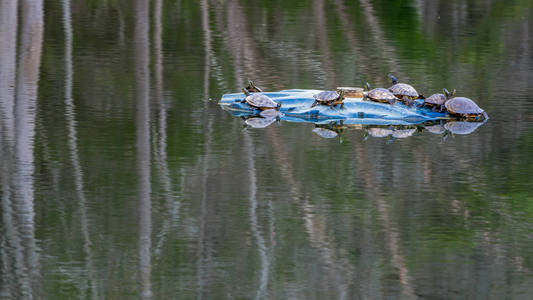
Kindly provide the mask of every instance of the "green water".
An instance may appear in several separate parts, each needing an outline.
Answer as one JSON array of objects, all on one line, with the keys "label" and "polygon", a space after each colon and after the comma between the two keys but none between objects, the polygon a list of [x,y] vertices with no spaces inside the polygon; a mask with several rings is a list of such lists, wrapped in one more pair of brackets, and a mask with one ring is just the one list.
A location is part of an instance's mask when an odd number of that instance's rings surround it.
[{"label": "green water", "polygon": [[[459,0],[443,1],[328,0],[300,1],[119,0],[51,1],[8,0],[0,2],[0,299],[130,299],[532,299],[533,293],[533,4],[531,0],[487,1]],[[225,93],[237,92],[249,78],[268,91],[295,88],[332,89],[338,86],[389,86],[389,71],[427,96],[446,87],[474,100],[490,115],[490,120],[470,135],[441,136],[424,130],[404,139],[364,138],[363,130],[346,129],[343,141],[322,138],[312,132],[314,125],[282,122],[263,129],[242,130],[243,121],[222,110],[215,102]]]}]

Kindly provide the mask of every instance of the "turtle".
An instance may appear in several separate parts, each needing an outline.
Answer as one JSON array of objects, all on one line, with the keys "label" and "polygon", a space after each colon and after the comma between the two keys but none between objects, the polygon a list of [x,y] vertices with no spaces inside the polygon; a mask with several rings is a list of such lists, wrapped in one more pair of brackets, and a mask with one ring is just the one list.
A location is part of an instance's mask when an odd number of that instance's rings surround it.
[{"label": "turtle", "polygon": [[485,123],[483,122],[475,122],[459,121],[455,121],[451,120],[453,121],[448,121],[444,126],[445,129],[454,134],[465,135],[470,134],[476,130],[479,127]]},{"label": "turtle", "polygon": [[446,109],[451,116],[472,121],[482,121],[488,118],[486,112],[478,106],[475,102],[468,98],[464,97],[454,97],[454,98],[447,100],[445,104]]},{"label": "turtle", "polygon": [[245,89],[242,89],[243,93],[247,96],[240,102],[244,103],[248,103],[251,106],[258,109],[262,110],[273,109],[279,110],[281,106],[281,103],[277,103],[267,96],[261,93],[257,93],[251,94]]},{"label": "turtle", "polygon": [[389,92],[390,91],[397,97],[403,100],[404,103],[410,106],[414,104],[413,100],[421,98],[417,91],[410,85],[408,84],[402,83],[398,83],[398,81],[394,75],[390,74],[388,75],[391,80],[393,85],[389,88]]},{"label": "turtle", "polygon": [[339,93],[341,92],[339,91],[344,91],[345,95],[345,97],[354,98],[362,98],[363,96],[364,89],[363,88],[349,87],[337,87],[336,91]]},{"label": "turtle", "polygon": [[431,107],[433,112],[440,111],[438,112],[443,112],[445,108],[444,103],[449,99],[455,95],[456,92],[455,88],[452,92],[449,92],[445,87],[443,90],[444,94],[434,94],[424,100],[423,104],[420,106],[427,107]]},{"label": "turtle", "polygon": [[324,91],[317,94],[313,96],[315,100],[311,107],[313,107],[317,105],[317,104],[321,104],[325,105],[332,106],[339,104],[340,104],[342,109],[344,106],[343,100],[344,98],[344,90],[342,90],[338,93],[335,91]]},{"label": "turtle", "polygon": [[398,100],[399,100],[393,93],[386,89],[382,88],[376,88],[371,90],[370,84],[368,82],[365,84],[366,90],[367,88],[367,93],[364,95],[363,100],[369,99],[372,101],[376,102],[393,104]]},{"label": "turtle", "polygon": [[261,93],[263,92],[262,89],[254,85],[253,81],[251,80],[249,80],[248,83],[249,83],[247,87],[243,88],[245,89],[249,92],[251,93],[252,92],[257,92]]}]

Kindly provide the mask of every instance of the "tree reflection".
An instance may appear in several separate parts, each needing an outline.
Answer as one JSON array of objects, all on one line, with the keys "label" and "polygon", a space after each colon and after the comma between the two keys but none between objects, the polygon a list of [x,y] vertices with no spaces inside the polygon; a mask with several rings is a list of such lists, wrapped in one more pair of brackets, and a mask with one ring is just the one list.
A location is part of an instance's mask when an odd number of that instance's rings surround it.
[{"label": "tree reflection", "polygon": [[[71,21],[71,9],[69,0],[63,0],[63,17],[65,36],[65,108],[66,106],[65,116],[67,120],[68,132],[68,141],[75,182],[76,195],[79,202],[80,218],[81,227],[84,243],[83,248],[86,255],[86,269],[88,276],[90,291],[93,299],[97,299],[99,296],[96,279],[94,274],[93,259],[89,229],[86,200],[84,189],[84,184],[83,173],[79,158],[78,144],[77,123],[75,119],[75,113],[72,95],[73,66],[72,57],[72,49],[73,37]],[[83,287],[86,284],[81,284],[81,288],[84,294]]]},{"label": "tree reflection", "polygon": [[137,185],[138,213],[139,218],[138,225],[139,261],[139,272],[140,294],[143,299],[152,299],[151,282],[151,201],[150,195],[151,191],[150,160],[150,127],[149,86],[150,82],[148,66],[149,66],[149,0],[136,0],[135,5],[135,25],[134,34],[135,68],[136,94],[136,114],[135,118],[136,132],[136,163]]},{"label": "tree reflection", "polygon": [[2,206],[5,236],[2,240],[2,260],[8,273],[2,272],[2,281],[6,280],[6,286],[2,288],[3,292],[16,298],[24,298],[41,297],[42,293],[40,285],[40,267],[34,223],[35,212],[34,207],[34,143],[37,93],[39,78],[44,23],[42,1],[30,1],[22,0],[20,4],[20,46],[16,69],[14,68],[17,25],[17,1],[4,2],[0,3],[0,11],[2,18],[0,41],[2,65],[0,69],[0,91],[2,126],[2,190]]}]

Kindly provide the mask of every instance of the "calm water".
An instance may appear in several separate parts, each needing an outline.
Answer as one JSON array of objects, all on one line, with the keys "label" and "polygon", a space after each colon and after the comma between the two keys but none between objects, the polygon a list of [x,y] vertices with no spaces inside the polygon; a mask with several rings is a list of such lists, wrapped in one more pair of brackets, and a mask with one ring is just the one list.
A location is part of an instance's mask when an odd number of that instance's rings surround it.
[{"label": "calm water", "polygon": [[[0,299],[46,298],[51,299],[93,298],[218,299],[528,299],[533,297],[533,6],[532,0],[387,1],[383,0],[245,1],[176,0],[56,1],[1,0],[0,5]],[[361,86],[367,80],[375,86],[388,86],[389,71],[427,95],[450,87],[473,99],[492,117],[471,135],[456,135],[441,142],[441,136],[424,131],[404,139],[364,138],[361,129],[346,130],[344,141],[323,139],[312,132],[314,125],[288,123],[242,132],[242,120],[231,116],[215,103],[222,94],[237,91],[249,77],[268,90],[295,88],[331,89],[340,86]]]}]

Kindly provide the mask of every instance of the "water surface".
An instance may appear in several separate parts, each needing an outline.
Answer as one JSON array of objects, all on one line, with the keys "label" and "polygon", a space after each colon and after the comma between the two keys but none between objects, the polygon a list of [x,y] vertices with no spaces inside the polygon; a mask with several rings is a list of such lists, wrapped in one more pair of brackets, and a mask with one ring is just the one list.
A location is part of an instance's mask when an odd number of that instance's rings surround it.
[{"label": "water surface", "polygon": [[[528,0],[504,1],[386,1],[382,0],[244,1],[161,1],[33,1],[1,1],[0,6],[0,215],[0,298],[13,299],[31,298],[284,299],[531,299],[533,292],[533,61],[533,3]],[[475,100],[492,118],[470,135],[454,135],[443,141],[441,135],[422,130],[405,139],[365,138],[362,129],[346,130],[344,139],[324,139],[313,133],[314,125],[281,122],[260,130],[242,130],[243,121],[222,110],[215,102],[225,93],[237,92],[249,78],[269,91],[293,88],[332,89],[338,86],[388,86],[389,71],[427,96],[446,87]]]}]

